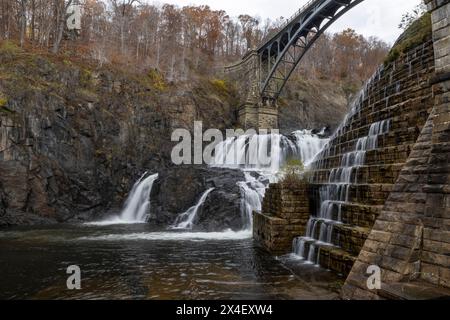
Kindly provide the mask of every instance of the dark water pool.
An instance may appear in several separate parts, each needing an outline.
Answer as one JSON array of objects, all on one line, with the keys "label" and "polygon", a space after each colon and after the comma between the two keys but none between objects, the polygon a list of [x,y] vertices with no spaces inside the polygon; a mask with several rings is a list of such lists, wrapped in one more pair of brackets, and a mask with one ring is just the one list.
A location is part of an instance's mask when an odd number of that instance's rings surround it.
[{"label": "dark water pool", "polygon": [[[248,232],[235,233],[231,232],[206,234],[199,233],[159,232],[145,224],[137,225],[108,225],[104,226],[70,225],[49,227],[0,229],[0,299],[7,299],[333,299],[337,297],[336,290],[342,280],[332,273],[313,266],[305,265],[291,257],[275,258],[256,248]],[[66,283],[69,276],[66,272],[69,265],[78,265],[81,270],[81,290],[68,290]]]}]

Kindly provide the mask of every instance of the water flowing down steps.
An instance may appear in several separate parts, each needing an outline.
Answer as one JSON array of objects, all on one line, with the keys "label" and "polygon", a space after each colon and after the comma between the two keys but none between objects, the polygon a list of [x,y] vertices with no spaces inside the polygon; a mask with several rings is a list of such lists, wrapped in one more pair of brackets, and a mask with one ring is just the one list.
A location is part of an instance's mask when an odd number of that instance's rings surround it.
[{"label": "water flowing down steps", "polygon": [[[366,152],[377,148],[378,144],[378,136],[388,134],[390,127],[391,119],[385,120],[373,123],[370,127],[368,135],[358,139],[354,144],[354,149],[342,155],[340,167],[331,169],[328,184],[319,188],[319,200],[320,206],[319,215],[311,217],[307,225],[305,236],[295,239],[293,244],[295,253],[311,264],[319,264],[319,255],[321,246],[332,246],[336,245],[342,248],[342,242],[333,240],[333,234],[342,223],[342,206],[350,203],[351,187],[352,184],[358,184],[358,179],[357,170],[364,165]],[[354,255],[358,253],[355,249]]]}]

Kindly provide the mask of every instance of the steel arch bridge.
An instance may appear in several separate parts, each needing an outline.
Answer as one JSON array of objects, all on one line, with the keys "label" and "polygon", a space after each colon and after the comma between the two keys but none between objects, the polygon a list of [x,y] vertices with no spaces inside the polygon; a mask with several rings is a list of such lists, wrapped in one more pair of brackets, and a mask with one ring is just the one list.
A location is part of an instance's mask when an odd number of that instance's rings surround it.
[{"label": "steel arch bridge", "polygon": [[274,108],[277,100],[286,83],[295,69],[306,53],[327,28],[343,15],[364,0],[311,0],[296,12],[280,29],[278,33],[254,50],[247,53],[239,63],[225,68],[225,73],[238,82],[241,93],[246,100],[244,104],[251,104]]}]

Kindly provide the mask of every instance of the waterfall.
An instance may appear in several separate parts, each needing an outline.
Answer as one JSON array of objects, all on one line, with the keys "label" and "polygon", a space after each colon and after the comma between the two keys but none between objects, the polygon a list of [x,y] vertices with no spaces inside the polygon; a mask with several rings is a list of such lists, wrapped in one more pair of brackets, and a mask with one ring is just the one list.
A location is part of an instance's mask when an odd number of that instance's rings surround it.
[{"label": "waterfall", "polygon": [[313,134],[311,130],[298,130],[287,136],[278,134],[248,135],[243,135],[233,138],[229,138],[225,141],[218,144],[215,149],[215,154],[211,166],[245,170],[263,173],[268,178],[275,182],[275,176],[280,170],[288,158],[295,158],[301,160],[306,165],[310,164],[314,158],[325,145],[329,141],[316,134]]},{"label": "waterfall", "polygon": [[204,192],[200,199],[196,205],[190,208],[185,212],[181,214],[177,217],[173,226],[171,227],[174,229],[192,229],[194,224],[195,219],[199,210],[205,202],[208,196],[214,189],[215,188],[211,188]]},{"label": "waterfall", "polygon": [[244,172],[245,177],[246,181],[237,183],[240,189],[241,195],[241,211],[243,223],[245,229],[252,229],[253,211],[261,212],[262,208],[262,203],[265,193],[266,185],[259,180],[255,178],[248,172]]},{"label": "waterfall", "polygon": [[237,183],[240,189],[241,195],[241,211],[244,229],[252,229],[252,215],[254,211],[261,212],[262,208],[262,202],[266,189],[270,182],[278,182],[280,170],[289,158],[300,159],[307,167],[329,140],[322,137],[324,133],[315,134],[310,130],[300,130],[294,132],[287,136],[279,134],[243,135],[225,140],[217,145],[215,151],[211,166],[224,168],[239,169],[243,171],[245,176],[245,180]]},{"label": "waterfall", "polygon": [[[320,205],[318,215],[311,217],[308,222],[305,236],[294,239],[293,244],[293,253],[308,261],[310,263],[318,264],[320,252],[320,245],[333,246],[333,234],[336,225],[342,224],[342,206],[346,204],[350,203],[350,197],[351,185],[358,183],[358,175],[359,169],[365,165],[367,151],[373,150],[379,147],[379,137],[389,132],[391,124],[391,118],[371,124],[368,131],[368,135],[360,138],[355,141],[352,150],[342,155],[340,167],[331,169],[328,179],[328,183],[319,189],[319,201]],[[355,103],[349,114],[331,139],[332,140],[336,138],[342,133],[343,129],[354,115],[360,112],[359,108]],[[322,169],[323,160],[331,155],[331,147],[327,145],[318,155],[318,159],[313,166],[316,169]],[[359,99],[361,100],[368,88],[367,85]]]},{"label": "waterfall", "polygon": [[297,155],[303,162],[305,166],[309,166],[316,156],[324,147],[328,141],[328,139],[319,138],[319,136],[324,134],[324,130],[322,130],[322,133],[318,135],[313,134],[311,130],[300,130],[292,133],[295,139],[295,150],[294,155]]},{"label": "waterfall", "polygon": [[[336,226],[343,223],[342,218],[343,205],[350,203],[350,197],[351,185],[358,183],[358,171],[366,164],[366,153],[379,147],[379,136],[389,133],[391,123],[391,119],[376,122],[370,125],[367,136],[361,137],[354,142],[353,149],[346,153],[342,154],[340,165],[330,171],[327,184],[323,185],[319,190],[319,207],[316,215],[311,217],[308,222],[305,236],[294,239],[293,244],[293,252],[294,254],[311,263],[319,262],[320,246],[333,246],[333,235]],[[318,154],[315,161],[311,166],[312,169],[323,170],[326,163],[326,159],[338,154],[337,146],[332,146],[330,142],[340,139],[346,127],[351,127],[351,122],[355,116],[360,116],[362,103],[370,92],[372,83],[380,79],[383,68],[381,67],[365,85],[351,105],[351,110],[345,117],[343,121],[322,150]],[[314,176],[310,178],[314,181]]]},{"label": "waterfall", "polygon": [[266,134],[262,135],[242,135],[234,138],[230,138],[223,142],[218,144],[215,149],[215,155],[211,166],[238,169],[250,169],[256,171],[262,171],[274,174],[278,172],[283,158],[281,150],[281,143],[282,136],[278,134]]},{"label": "waterfall", "polygon": [[120,220],[124,222],[146,222],[148,218],[149,214],[150,202],[150,195],[154,181],[158,178],[158,174],[151,175],[145,178],[147,171],[134,185],[127,200],[126,200],[124,208],[120,216]]}]

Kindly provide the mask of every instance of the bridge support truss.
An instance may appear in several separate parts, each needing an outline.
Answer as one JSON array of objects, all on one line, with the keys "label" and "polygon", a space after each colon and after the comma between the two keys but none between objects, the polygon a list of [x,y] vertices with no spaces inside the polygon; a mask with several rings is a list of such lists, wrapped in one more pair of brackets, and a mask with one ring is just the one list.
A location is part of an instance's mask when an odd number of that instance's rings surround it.
[{"label": "bridge support truss", "polygon": [[277,101],[286,83],[299,63],[306,53],[325,30],[345,13],[364,0],[311,0],[280,28],[279,32],[263,44],[259,48],[249,52],[238,64],[225,68],[225,72],[237,82],[243,98],[239,111],[239,122],[244,128],[269,129],[277,127],[278,119]]}]

